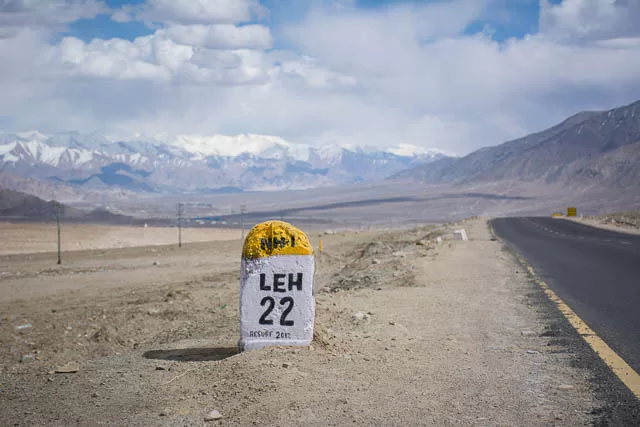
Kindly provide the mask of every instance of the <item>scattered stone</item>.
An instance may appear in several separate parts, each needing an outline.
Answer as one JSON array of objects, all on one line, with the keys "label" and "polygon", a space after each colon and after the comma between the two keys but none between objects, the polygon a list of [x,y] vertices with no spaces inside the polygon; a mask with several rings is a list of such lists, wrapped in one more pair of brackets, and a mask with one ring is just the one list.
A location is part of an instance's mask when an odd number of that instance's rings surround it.
[{"label": "scattered stone", "polygon": [[26,324],[19,325],[14,328],[17,330],[21,330],[33,327],[31,323],[24,323]]},{"label": "scattered stone", "polygon": [[521,330],[521,335],[527,337],[536,336],[536,333],[534,331],[530,330],[523,330],[522,332]]},{"label": "scattered stone", "polygon": [[221,413],[218,410],[214,409],[204,418],[205,422],[214,421],[222,418],[223,417]]},{"label": "scattered stone", "polygon": [[157,266],[158,266],[161,264],[157,261],[153,261],[152,265]]},{"label": "scattered stone", "polygon": [[404,252],[398,251],[397,252],[393,252],[392,255],[394,257],[406,258],[406,254]]},{"label": "scattered stone", "polygon": [[159,366],[159,365],[155,367],[155,370],[166,370],[166,368],[162,366]]},{"label": "scattered stone", "polygon": [[527,353],[530,354],[539,354],[539,352],[535,350],[527,350]]},{"label": "scattered stone", "polygon": [[416,245],[421,246],[427,246],[429,243],[429,241],[425,240],[420,240],[416,242]]},{"label": "scattered stone", "polygon": [[290,364],[288,363],[283,363],[282,366],[284,368],[289,368],[290,366]]},{"label": "scattered stone", "polygon": [[560,390],[571,390],[575,388],[573,387],[575,386],[571,385],[564,384],[557,387]]},{"label": "scattered stone", "polygon": [[372,264],[380,264],[380,260],[378,259],[373,259],[372,262]]},{"label": "scattered stone", "polygon": [[456,240],[460,240],[467,241],[468,239],[466,232],[464,229],[458,229],[453,232],[453,239]]},{"label": "scattered stone", "polygon": [[389,325],[393,325],[391,326],[395,325],[395,322],[394,321],[390,321],[389,324]]},{"label": "scattered stone", "polygon": [[361,311],[356,313],[352,316],[352,322],[357,325],[368,322],[368,321],[370,317],[367,313]]},{"label": "scattered stone", "polygon": [[436,236],[436,243],[442,243],[442,237],[438,236],[437,238]]},{"label": "scattered stone", "polygon": [[96,392],[95,391],[92,395],[93,398],[97,398],[101,396]]},{"label": "scattered stone", "polygon": [[55,373],[75,373],[79,371],[80,367],[78,363],[76,362],[70,362],[66,364],[57,368],[56,367]]},{"label": "scattered stone", "polygon": [[32,354],[26,354],[21,356],[20,362],[23,363],[33,362],[35,360],[35,356]]},{"label": "scattered stone", "polygon": [[164,417],[168,415],[168,411],[166,410],[161,411],[159,414],[161,417]]},{"label": "scattered stone", "polygon": [[381,291],[382,289],[382,287],[378,287],[377,286],[376,291]]}]

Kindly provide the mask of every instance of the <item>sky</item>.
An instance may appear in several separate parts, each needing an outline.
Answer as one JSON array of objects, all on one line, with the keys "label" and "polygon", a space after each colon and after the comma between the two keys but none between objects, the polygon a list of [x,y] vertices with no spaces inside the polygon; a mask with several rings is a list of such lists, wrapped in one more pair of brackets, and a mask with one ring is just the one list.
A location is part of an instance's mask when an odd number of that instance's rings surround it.
[{"label": "sky", "polygon": [[463,154],[549,127],[579,111],[608,109],[640,100],[640,0],[427,0],[423,1],[343,0],[0,0],[0,131],[58,131],[102,132],[115,136],[174,134],[209,135],[265,134],[312,145],[354,144],[383,147],[405,143]]}]

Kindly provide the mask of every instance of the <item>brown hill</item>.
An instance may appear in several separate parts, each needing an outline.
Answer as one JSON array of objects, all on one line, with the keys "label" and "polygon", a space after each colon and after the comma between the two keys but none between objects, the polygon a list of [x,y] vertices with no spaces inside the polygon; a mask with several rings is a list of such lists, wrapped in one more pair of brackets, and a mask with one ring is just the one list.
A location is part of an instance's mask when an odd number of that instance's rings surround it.
[{"label": "brown hill", "polygon": [[507,181],[537,182],[568,185],[595,185],[615,188],[640,185],[640,173],[637,166],[640,162],[640,101],[604,112],[582,112],[549,129],[493,147],[484,148],[458,159],[446,159],[407,170],[395,175],[392,179],[412,179],[432,183],[451,183],[462,184],[484,182]]},{"label": "brown hill", "polygon": [[[47,221],[55,219],[55,207],[58,202],[52,201],[47,201],[35,196],[12,190],[0,188],[0,219],[29,220]],[[99,209],[89,212],[75,208],[60,203],[61,209],[61,219],[69,221],[109,223],[131,223],[132,217],[114,214],[104,209]]]}]

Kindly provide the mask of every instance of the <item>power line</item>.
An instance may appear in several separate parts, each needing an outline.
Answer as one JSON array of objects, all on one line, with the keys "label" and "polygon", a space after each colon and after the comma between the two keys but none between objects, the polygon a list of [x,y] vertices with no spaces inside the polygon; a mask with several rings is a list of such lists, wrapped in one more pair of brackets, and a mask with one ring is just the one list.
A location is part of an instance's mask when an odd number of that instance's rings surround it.
[{"label": "power line", "polygon": [[246,206],[244,203],[240,208],[240,212],[241,230],[241,241],[244,242],[245,235],[244,232],[244,215],[246,212]]}]

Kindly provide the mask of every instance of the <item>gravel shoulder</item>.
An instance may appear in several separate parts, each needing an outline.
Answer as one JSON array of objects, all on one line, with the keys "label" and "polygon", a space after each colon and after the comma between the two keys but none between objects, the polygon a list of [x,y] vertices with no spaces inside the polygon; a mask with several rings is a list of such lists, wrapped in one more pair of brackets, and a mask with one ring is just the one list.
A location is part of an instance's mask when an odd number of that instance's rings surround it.
[{"label": "gravel shoulder", "polygon": [[[0,402],[1,425],[201,425],[212,408],[223,414],[214,424],[229,425],[567,425],[598,423],[611,412],[593,382],[596,377],[589,363],[584,363],[579,338],[568,330],[536,285],[501,243],[492,239],[485,219],[473,219],[460,224],[385,232],[346,232],[310,236],[315,244],[322,237],[325,251],[316,255],[317,314],[315,343],[309,348],[274,347],[234,354],[238,336],[239,265],[240,241],[190,243],[181,248],[161,246],[76,252],[63,267],[52,266],[46,255],[0,257]],[[460,227],[466,228],[470,241],[450,241],[451,230]],[[54,373],[58,369],[71,366],[76,373]]]},{"label": "gravel shoulder", "polygon": [[607,230],[630,234],[640,235],[640,211],[634,211],[632,212],[624,212],[597,216],[577,217],[565,217],[564,219]]}]

